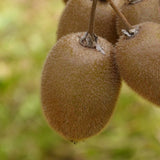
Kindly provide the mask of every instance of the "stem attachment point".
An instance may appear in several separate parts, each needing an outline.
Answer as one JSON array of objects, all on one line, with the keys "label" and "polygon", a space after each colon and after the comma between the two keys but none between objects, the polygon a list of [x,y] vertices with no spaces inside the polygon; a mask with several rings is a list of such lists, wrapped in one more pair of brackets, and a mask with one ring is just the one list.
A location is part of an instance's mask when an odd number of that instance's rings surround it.
[{"label": "stem attachment point", "polygon": [[79,43],[84,47],[91,48],[95,49],[103,54],[105,54],[105,52],[101,46],[97,43],[98,37],[94,34],[91,35],[90,33],[86,32],[84,36],[82,37],[80,37]]},{"label": "stem attachment point", "polygon": [[138,34],[140,27],[138,26],[134,28],[129,30],[122,29],[122,33],[127,37],[129,38],[133,38],[136,34]]},{"label": "stem attachment point", "polygon": [[141,2],[143,0],[128,0],[129,4],[135,4]]},{"label": "stem attachment point", "polygon": [[80,39],[80,44],[85,47],[91,48],[95,48],[97,41],[98,37],[94,34],[91,35],[90,33],[86,32],[84,36],[81,38]]}]

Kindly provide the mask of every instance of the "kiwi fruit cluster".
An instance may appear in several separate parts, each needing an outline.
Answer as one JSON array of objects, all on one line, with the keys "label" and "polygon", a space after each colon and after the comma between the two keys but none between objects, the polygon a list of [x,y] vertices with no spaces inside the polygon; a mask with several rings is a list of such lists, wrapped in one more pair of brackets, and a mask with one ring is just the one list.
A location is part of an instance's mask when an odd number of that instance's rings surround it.
[{"label": "kiwi fruit cluster", "polygon": [[[156,9],[158,0],[125,0],[125,2],[120,0],[69,0],[60,19],[57,34],[57,42],[51,50],[45,62],[42,73],[41,86],[41,98],[44,114],[50,126],[62,136],[66,139],[75,142],[84,140],[101,132],[107,125],[113,113],[119,94],[121,86],[121,79],[123,79],[132,89],[145,98],[156,105],[160,105],[160,24],[158,24],[158,13],[153,9],[153,5]],[[138,16],[132,18],[131,14]],[[121,31],[121,35],[116,34]],[[131,7],[131,13],[128,7]]]}]

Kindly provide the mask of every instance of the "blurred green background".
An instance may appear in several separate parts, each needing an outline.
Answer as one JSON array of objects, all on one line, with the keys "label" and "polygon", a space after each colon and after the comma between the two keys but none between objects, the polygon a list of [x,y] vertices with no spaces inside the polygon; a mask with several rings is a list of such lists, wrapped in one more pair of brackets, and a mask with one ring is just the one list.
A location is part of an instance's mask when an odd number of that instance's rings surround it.
[{"label": "blurred green background", "polygon": [[160,109],[141,98],[132,91],[127,86],[123,84],[122,91],[113,116],[107,128],[99,135],[79,143],[75,145],[63,139],[48,126],[42,113],[40,99],[40,82],[42,67],[47,54],[55,42],[56,40],[56,31],[59,18],[64,7],[64,4],[59,0],[52,0],[48,1],[44,0],[7,0],[3,1],[0,1],[0,160],[160,160]]}]

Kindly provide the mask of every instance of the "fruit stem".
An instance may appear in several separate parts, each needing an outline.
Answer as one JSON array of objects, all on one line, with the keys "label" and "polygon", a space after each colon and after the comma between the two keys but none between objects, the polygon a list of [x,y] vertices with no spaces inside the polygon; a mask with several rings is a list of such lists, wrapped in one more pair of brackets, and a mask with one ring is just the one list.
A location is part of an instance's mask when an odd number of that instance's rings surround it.
[{"label": "fruit stem", "polygon": [[107,0],[109,1],[111,6],[119,17],[121,18],[123,22],[126,26],[127,27],[127,31],[130,32],[130,30],[134,29],[133,28],[131,24],[130,24],[126,18],[118,8],[114,3],[112,0]]},{"label": "fruit stem", "polygon": [[97,0],[93,0],[91,12],[90,20],[88,32],[91,36],[94,36],[94,27],[95,17],[97,2]]},{"label": "fruit stem", "polygon": [[89,25],[88,32],[87,31],[83,37],[80,37],[79,43],[84,47],[90,48],[94,48],[95,49],[103,54],[105,54],[104,49],[103,51],[103,47],[102,49],[97,42],[98,38],[94,33],[94,29],[95,15],[97,3],[97,0],[93,0],[91,12]]}]

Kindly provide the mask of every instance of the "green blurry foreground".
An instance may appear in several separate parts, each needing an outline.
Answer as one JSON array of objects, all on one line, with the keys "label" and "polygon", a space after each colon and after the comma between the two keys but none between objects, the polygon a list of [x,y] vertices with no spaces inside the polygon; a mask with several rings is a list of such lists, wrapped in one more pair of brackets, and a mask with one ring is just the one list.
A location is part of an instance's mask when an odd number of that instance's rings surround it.
[{"label": "green blurry foreground", "polygon": [[160,109],[139,97],[125,85],[123,85],[120,97],[117,106],[108,126],[101,134],[86,141],[75,145],[63,139],[52,130],[46,122],[41,109],[40,96],[40,84],[41,72],[43,64],[48,52],[56,41],[56,31],[59,17],[65,5],[59,0],[43,1],[45,0],[7,0],[3,1],[0,1],[0,160],[160,160]]}]

